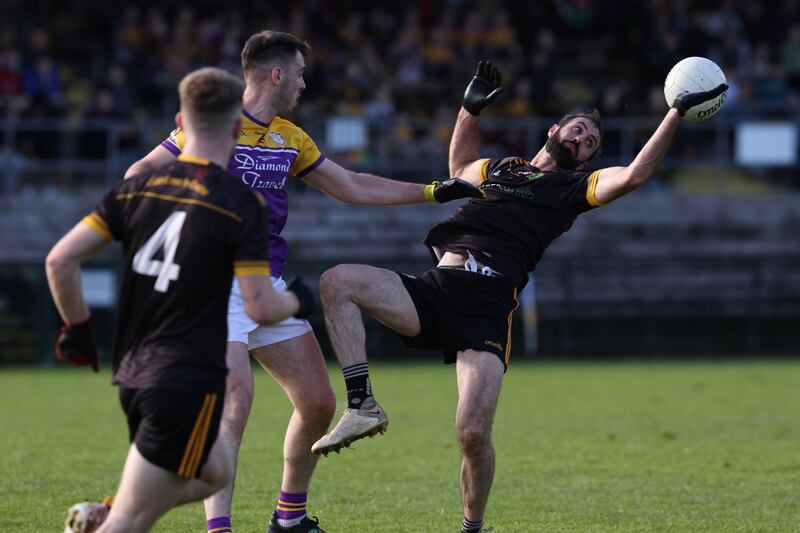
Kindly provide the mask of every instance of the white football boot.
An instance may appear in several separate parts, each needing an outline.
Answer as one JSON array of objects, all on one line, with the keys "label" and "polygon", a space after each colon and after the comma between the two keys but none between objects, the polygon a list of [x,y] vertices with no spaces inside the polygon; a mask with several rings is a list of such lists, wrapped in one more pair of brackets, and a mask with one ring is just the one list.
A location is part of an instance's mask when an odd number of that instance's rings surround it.
[{"label": "white football boot", "polygon": [[83,502],[72,505],[69,509],[65,523],[64,533],[90,533],[98,529],[105,520],[107,518],[113,498],[106,498],[101,502]]},{"label": "white football boot", "polygon": [[347,447],[354,441],[367,437],[371,437],[385,432],[388,425],[388,417],[384,411],[373,398],[368,398],[360,408],[347,408],[332,431],[320,438],[312,447],[312,453],[326,455],[333,451],[338,453],[341,448]]}]

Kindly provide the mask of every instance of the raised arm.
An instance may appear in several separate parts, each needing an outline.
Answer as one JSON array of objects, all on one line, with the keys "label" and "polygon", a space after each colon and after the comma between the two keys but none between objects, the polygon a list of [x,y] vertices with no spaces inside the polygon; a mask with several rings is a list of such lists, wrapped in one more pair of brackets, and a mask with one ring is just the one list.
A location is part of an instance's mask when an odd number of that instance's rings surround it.
[{"label": "raised arm", "polygon": [[479,185],[481,181],[478,162],[479,158],[479,117],[471,114],[462,107],[458,114],[449,147],[449,170],[451,175],[455,175],[475,185]]},{"label": "raised arm", "polygon": [[611,167],[602,169],[599,174],[595,192],[596,199],[603,205],[637,188],[646,182],[659,165],[671,143],[675,132],[680,122],[680,115],[676,109],[670,109],[664,119],[651,137],[635,158],[632,163],[624,167]]},{"label": "raised arm", "polygon": [[658,167],[672,142],[673,137],[682,117],[689,108],[717,97],[728,88],[724,83],[712,90],[699,93],[684,93],[676,98],[667,114],[649,140],[629,165],[624,167],[613,167],[602,169],[599,174],[595,192],[596,199],[603,205],[637,188],[647,181],[652,174]]},{"label": "raised arm", "polygon": [[449,170],[451,175],[459,177],[475,185],[479,185],[482,179],[480,173],[478,133],[479,115],[482,109],[492,103],[503,90],[502,85],[502,78],[499,70],[488,61],[481,61],[478,66],[477,71],[467,88],[464,95],[463,105],[459,112],[449,147]]},{"label": "raised arm", "polygon": [[444,202],[459,198],[474,196],[479,197],[483,194],[476,188],[460,180],[448,179],[426,185],[398,181],[370,174],[350,171],[327,159],[315,169],[303,178],[308,184],[339,200],[349,203],[364,205],[396,205],[429,202]]}]

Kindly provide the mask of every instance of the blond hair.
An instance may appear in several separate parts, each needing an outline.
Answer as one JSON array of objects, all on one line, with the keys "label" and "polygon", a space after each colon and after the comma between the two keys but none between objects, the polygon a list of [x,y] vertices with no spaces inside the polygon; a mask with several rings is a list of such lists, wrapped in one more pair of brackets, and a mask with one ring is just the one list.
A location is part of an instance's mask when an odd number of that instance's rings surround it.
[{"label": "blond hair", "polygon": [[206,67],[192,72],[185,76],[181,81],[178,88],[181,111],[194,133],[201,136],[218,134],[232,128],[235,121],[241,112],[244,89],[244,84],[242,80],[221,69],[212,67]]}]

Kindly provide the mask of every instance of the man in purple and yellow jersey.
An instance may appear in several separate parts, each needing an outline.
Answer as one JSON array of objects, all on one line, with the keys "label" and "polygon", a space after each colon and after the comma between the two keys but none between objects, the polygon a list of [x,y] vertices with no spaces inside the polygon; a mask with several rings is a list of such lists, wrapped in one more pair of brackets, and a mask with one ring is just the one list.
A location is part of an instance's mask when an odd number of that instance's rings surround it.
[{"label": "man in purple and yellow jersey", "polygon": [[[266,199],[270,237],[269,258],[275,289],[282,290],[285,286],[282,276],[287,258],[287,242],[280,234],[286,222],[288,202],[287,181],[296,177],[341,201],[367,205],[395,205],[434,201],[441,202],[469,196],[483,196],[477,188],[456,178],[427,185],[400,182],[368,174],[352,172],[323,157],[313,140],[301,129],[282,117],[294,108],[305,85],[303,77],[310,48],[307,43],[287,33],[264,31],[249,37],[241,53],[246,87],[243,100],[241,133],[233,156],[228,163],[228,171]],[[306,516],[307,494],[317,459],[310,451],[311,445],[325,433],[336,408],[322,352],[307,320],[289,319],[265,328],[248,318],[243,312],[239,288],[234,282],[229,305],[227,362],[229,369],[226,400],[219,437],[237,454],[253,398],[253,380],[248,353],[277,380],[295,408],[285,435],[283,477],[277,504],[268,525],[268,533],[323,533],[317,522]],[[208,530],[220,533],[231,532],[230,512],[233,487],[233,483],[205,501]],[[166,140],[128,170],[126,178],[173,160],[183,149],[182,133],[179,128]]]},{"label": "man in purple and yellow jersey", "polygon": [[114,345],[113,376],[128,423],[131,444],[113,504],[85,502],[70,507],[65,529],[67,533],[148,531],[161,516],[176,505],[209,497],[233,479],[234,459],[228,446],[217,439],[226,392],[226,313],[232,278],[238,278],[249,318],[259,322],[276,322],[291,316],[307,317],[312,305],[311,290],[296,279],[285,292],[274,291],[267,255],[268,238],[263,200],[224,171],[239,134],[239,115],[244,87],[241,80],[219,69],[205,68],[185,76],[179,87],[181,110],[175,120],[186,133],[185,151],[177,160],[117,184],[104,197],[96,209],[64,236],[47,255],[46,270],[52,295],[65,324],[56,343],[56,358],[78,365],[90,365],[98,371],[98,359],[91,330],[90,315],[81,291],[80,265],[113,240],[121,241],[124,255],[124,276],[120,294],[119,326]]}]

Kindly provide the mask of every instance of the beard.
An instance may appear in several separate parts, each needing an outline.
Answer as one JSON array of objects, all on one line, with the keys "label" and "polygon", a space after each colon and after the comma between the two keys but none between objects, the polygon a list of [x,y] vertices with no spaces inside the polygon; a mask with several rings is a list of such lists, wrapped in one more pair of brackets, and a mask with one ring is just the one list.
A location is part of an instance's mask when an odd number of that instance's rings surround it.
[{"label": "beard", "polygon": [[288,90],[284,90],[279,93],[275,103],[275,107],[278,115],[283,116],[289,115],[296,105],[294,92]]},{"label": "beard", "polygon": [[557,135],[551,135],[546,142],[545,148],[547,152],[553,159],[560,168],[567,170],[576,170],[581,163],[564,144],[560,139],[557,139]]}]

